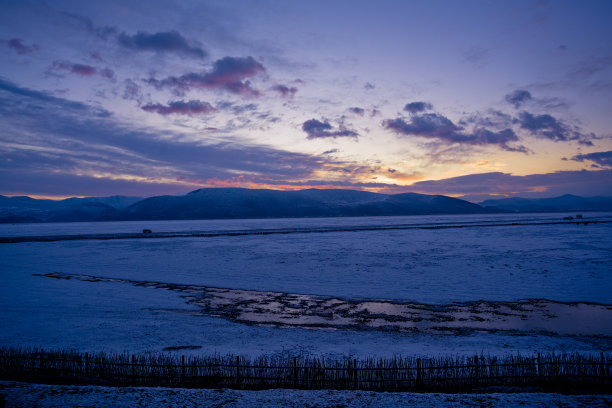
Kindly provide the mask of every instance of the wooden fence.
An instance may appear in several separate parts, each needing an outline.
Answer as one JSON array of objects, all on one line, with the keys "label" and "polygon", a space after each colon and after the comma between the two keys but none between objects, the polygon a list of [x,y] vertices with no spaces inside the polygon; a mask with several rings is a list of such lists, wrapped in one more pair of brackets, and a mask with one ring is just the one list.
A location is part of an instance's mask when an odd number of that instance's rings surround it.
[{"label": "wooden fence", "polygon": [[162,386],[167,387],[257,389],[277,388],[393,391],[467,392],[494,388],[529,390],[547,390],[569,392],[610,392],[612,369],[610,356],[602,352],[598,355],[574,353],[570,354],[540,353],[534,356],[510,355],[504,357],[490,356],[454,356],[427,358],[409,357],[355,359],[351,358],[333,359],[302,357],[284,357],[262,356],[252,359],[242,356],[223,356],[187,357],[176,354],[130,354],[83,353],[61,350],[48,351],[22,348],[0,348],[0,379],[62,384],[93,384],[123,386]]}]

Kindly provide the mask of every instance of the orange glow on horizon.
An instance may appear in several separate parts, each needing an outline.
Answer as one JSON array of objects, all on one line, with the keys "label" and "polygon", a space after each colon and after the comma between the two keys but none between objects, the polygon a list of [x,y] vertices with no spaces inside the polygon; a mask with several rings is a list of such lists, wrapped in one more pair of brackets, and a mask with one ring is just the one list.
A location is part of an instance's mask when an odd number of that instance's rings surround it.
[{"label": "orange glow on horizon", "polygon": [[295,191],[307,189],[341,189],[377,192],[389,188],[384,186],[358,186],[348,185],[346,186],[334,184],[331,181],[330,184],[323,184],[311,185],[305,184],[301,185],[285,184],[277,184],[261,183],[248,180],[242,180],[240,176],[236,178],[223,180],[215,178],[204,180],[202,188],[212,187],[213,188],[237,188],[260,189],[267,189],[283,191]]},{"label": "orange glow on horizon", "polygon": [[28,194],[14,194],[8,193],[10,194],[1,194],[7,197],[24,197],[24,196],[35,199],[48,200],[59,201],[70,198],[86,198],[90,196],[76,195],[50,195]]}]

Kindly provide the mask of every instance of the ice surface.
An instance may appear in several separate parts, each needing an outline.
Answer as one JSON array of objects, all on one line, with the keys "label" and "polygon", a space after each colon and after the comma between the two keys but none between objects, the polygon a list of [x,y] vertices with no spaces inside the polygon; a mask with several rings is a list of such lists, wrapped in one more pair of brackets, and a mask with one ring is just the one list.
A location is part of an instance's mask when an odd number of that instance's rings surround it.
[{"label": "ice surface", "polygon": [[[199,310],[188,311],[190,315],[217,316],[241,323],[290,327],[315,328],[328,328],[348,330],[379,330],[418,333],[454,334],[469,331],[507,331],[520,332],[541,331],[565,335],[612,336],[612,306],[589,303],[561,303],[548,300],[530,300],[514,302],[500,302],[484,301],[430,305],[414,303],[399,303],[386,300],[378,301],[362,301],[333,298],[315,295],[291,294],[278,292],[260,291],[122,279],[96,276],[59,273],[49,273],[35,276],[64,280],[77,280],[94,283],[121,283],[158,290],[167,290],[178,292],[187,304],[196,306]],[[178,309],[177,313],[187,313]]]},{"label": "ice surface", "polygon": [[[209,220],[137,221],[81,222],[59,223],[32,223],[0,224],[0,236],[62,235],[83,234],[141,233],[143,229],[150,229],[154,232],[211,232],[235,230],[252,230],[294,228],[317,228],[351,226],[419,225],[436,224],[460,224],[500,222],[560,221],[567,216],[575,216],[575,213],[527,213],[525,214],[500,214],[400,216],[359,217],[309,218],[253,219]],[[583,219],[588,221],[593,219],[606,220],[612,219],[612,213],[606,212],[591,212],[583,214]]]},{"label": "ice surface", "polygon": [[[577,351],[611,350],[611,337],[563,336],[532,332],[518,336],[511,333],[470,333],[460,336],[346,330],[261,327],[198,314],[196,305],[189,305],[177,292],[127,285],[120,282],[100,283],[45,278],[32,275],[56,272],[137,280],[209,286],[213,287],[335,297],[342,299],[440,304],[483,300],[512,302],[522,299],[546,299],[563,302],[593,302],[612,305],[612,224],[468,228],[445,230],[402,230],[231,237],[98,241],[93,240],[40,243],[0,244],[0,327],[0,345],[25,345],[113,351],[157,351],[183,345],[202,345],[195,353],[289,353],[377,355],[428,353],[432,354],[558,350]],[[436,222],[457,223],[508,220],[522,217],[559,219],[559,214],[421,217],[393,217],[340,219],[258,220],[119,223],[3,225],[0,235],[8,235],[139,231],[147,227],[155,231],[170,231],[323,226],[335,224],[365,225]]]}]

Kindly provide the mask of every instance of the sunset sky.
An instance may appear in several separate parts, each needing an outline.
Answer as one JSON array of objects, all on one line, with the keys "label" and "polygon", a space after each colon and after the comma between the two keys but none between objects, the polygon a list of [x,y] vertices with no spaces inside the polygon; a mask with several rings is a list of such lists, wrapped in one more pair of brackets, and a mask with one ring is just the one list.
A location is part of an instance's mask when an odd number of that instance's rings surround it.
[{"label": "sunset sky", "polygon": [[551,197],[567,193],[589,196],[612,194],[612,1],[315,1],[132,1],[49,1],[4,0],[0,9],[0,194],[45,197],[182,194],[202,187],[297,188],[351,188],[388,193],[411,192],[452,195],[476,201],[495,196]]}]

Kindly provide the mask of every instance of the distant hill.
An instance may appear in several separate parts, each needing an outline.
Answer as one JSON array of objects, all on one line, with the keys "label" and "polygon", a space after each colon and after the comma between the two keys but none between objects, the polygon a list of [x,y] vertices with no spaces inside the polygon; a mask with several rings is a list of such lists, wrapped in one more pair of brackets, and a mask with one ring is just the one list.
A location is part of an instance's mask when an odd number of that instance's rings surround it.
[{"label": "distant hill", "polygon": [[121,211],[130,205],[143,199],[141,197],[130,197],[120,196],[102,197],[70,198],[63,200],[56,200],[34,199],[24,196],[10,197],[0,196],[0,223],[31,222],[63,222],[86,221],[100,221],[118,219],[122,218]]},{"label": "distant hill", "polygon": [[499,212],[612,211],[612,197],[595,197],[587,198],[569,195],[554,198],[540,199],[511,198],[498,200],[488,200],[478,204],[441,195],[428,195],[412,193],[394,194],[383,194],[360,191],[333,189],[311,189],[292,191],[232,188],[207,188],[197,190],[181,196],[158,196],[147,198],[115,196],[109,197],[71,198],[59,201],[34,199],[27,197],[0,197],[0,222],[58,222],[81,221],[206,219],[264,218],[312,217],[379,216],[494,213]]},{"label": "distant hill", "polygon": [[79,221],[142,220],[201,219],[264,218],[305,217],[377,216],[431,214],[470,214],[490,212],[479,205],[462,200],[439,195],[426,195],[410,193],[390,195],[350,190],[331,190],[314,189],[287,191],[232,188],[209,188],[197,190],[181,196],[158,196],[142,199],[134,197],[120,197],[72,198],[59,201],[34,199],[27,197],[0,197],[0,222],[56,222]]},{"label": "distant hill", "polygon": [[513,212],[552,212],[585,211],[612,211],[612,197],[604,197],[600,196],[594,197],[583,197],[568,194],[561,196],[552,198],[530,199],[516,197],[494,200],[486,200],[478,204],[486,208],[496,208],[504,211]]},{"label": "distant hill", "polygon": [[477,205],[463,200],[442,196],[421,195],[412,193],[391,195],[349,190],[325,190],[313,189],[293,191],[263,190],[232,188],[199,189],[183,196],[161,196],[148,198],[138,202],[125,209],[123,213],[126,219],[158,220],[165,219],[201,219],[311,217],[363,216],[429,214],[474,214],[488,211]]}]

